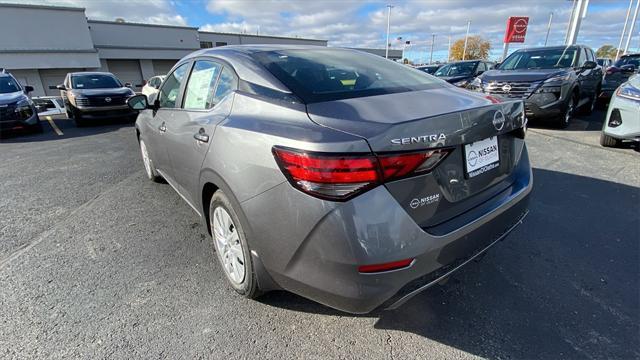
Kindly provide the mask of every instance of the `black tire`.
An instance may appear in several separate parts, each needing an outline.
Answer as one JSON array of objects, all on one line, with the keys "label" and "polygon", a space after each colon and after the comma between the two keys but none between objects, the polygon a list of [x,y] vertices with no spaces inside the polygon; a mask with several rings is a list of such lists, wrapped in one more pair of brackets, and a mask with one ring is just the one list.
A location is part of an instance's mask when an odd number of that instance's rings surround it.
[{"label": "black tire", "polygon": [[72,107],[71,111],[73,115],[73,118],[77,127],[83,127],[87,125],[87,123],[85,119],[83,119],[82,115],[77,109],[73,108]]},{"label": "black tire", "polygon": [[35,125],[31,126],[30,130],[34,133],[41,133],[43,132],[43,128],[41,123],[38,119],[38,121]]},{"label": "black tire", "polygon": [[559,128],[563,129],[567,128],[570,124],[572,119],[575,114],[578,101],[578,95],[575,91],[569,99],[568,99],[563,113],[558,120],[557,124]]},{"label": "black tire", "polygon": [[[246,298],[253,299],[259,297],[262,293],[259,288],[257,280],[256,271],[252,261],[250,249],[241,223],[236,212],[231,203],[223,191],[219,190],[212,195],[209,205],[209,220],[210,224],[215,255],[221,268],[225,275],[227,281],[235,291]],[[236,232],[243,252],[245,272],[242,282],[238,283],[233,281],[227,271],[224,270],[225,265],[221,253],[217,251],[216,240],[216,234],[214,230],[214,211],[219,207],[226,211],[231,217],[233,224],[231,224]]]},{"label": "black tire", "polygon": [[146,145],[143,140],[139,140],[139,145],[141,152],[145,169],[145,173],[148,179],[154,182],[158,182],[159,183],[163,182],[162,176],[158,173],[153,164],[153,161],[150,156],[147,149],[146,150]]},{"label": "black tire", "polygon": [[600,140],[600,144],[605,147],[617,147],[619,146],[621,141],[613,137],[606,135],[603,133],[601,133]]}]

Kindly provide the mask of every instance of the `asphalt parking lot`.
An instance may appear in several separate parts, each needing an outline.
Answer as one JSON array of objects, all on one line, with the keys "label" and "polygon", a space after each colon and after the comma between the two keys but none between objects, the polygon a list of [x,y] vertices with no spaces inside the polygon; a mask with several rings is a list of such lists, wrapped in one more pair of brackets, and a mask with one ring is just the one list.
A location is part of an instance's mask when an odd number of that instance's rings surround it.
[{"label": "asphalt parking lot", "polygon": [[380,311],[364,316],[350,316],[285,292],[269,293],[258,301],[243,300],[230,289],[212,255],[212,244],[200,219],[168,185],[146,181],[131,122],[108,123],[77,129],[69,119],[57,118],[45,122],[45,133],[0,139],[0,213],[0,358],[342,358],[395,359],[510,358],[623,359],[640,358],[640,153],[635,149],[605,149],[597,143],[604,114],[600,111],[589,117],[576,120],[568,131],[535,126],[527,134],[535,181],[530,215],[522,225],[480,261],[470,264],[447,283],[424,292],[396,311]]}]

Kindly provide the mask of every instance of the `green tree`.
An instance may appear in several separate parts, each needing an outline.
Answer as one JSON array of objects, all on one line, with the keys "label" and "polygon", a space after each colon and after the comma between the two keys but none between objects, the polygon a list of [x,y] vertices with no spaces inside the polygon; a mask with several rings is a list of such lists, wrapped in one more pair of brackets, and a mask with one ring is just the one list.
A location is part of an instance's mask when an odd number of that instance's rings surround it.
[{"label": "green tree", "polygon": [[597,49],[596,54],[597,58],[614,58],[616,55],[617,49],[612,45],[607,45],[604,45]]}]

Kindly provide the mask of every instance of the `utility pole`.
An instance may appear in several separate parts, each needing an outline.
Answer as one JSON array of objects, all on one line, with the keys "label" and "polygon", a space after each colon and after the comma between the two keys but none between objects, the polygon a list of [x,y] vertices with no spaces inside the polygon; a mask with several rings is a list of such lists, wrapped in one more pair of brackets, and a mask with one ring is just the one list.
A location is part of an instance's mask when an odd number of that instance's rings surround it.
[{"label": "utility pole", "polygon": [[448,38],[448,54],[446,62],[449,62],[451,57],[450,52],[451,54],[451,35],[449,35]]},{"label": "utility pole", "polygon": [[634,0],[629,0],[629,5],[626,16],[625,21],[620,39],[619,44],[616,51],[616,55],[614,61],[614,62],[618,60],[620,54],[620,50],[622,47],[622,45],[625,35],[630,14],[633,3]]},{"label": "utility pole", "polygon": [[640,0],[636,3],[636,5],[630,28],[629,35],[628,35],[624,51],[624,54],[627,54],[631,39],[633,36],[633,34],[640,6]]},{"label": "utility pole", "polygon": [[551,27],[553,16],[553,12],[551,12],[550,15],[548,24],[547,29],[547,31],[545,39],[544,46],[547,46],[548,39]]},{"label": "utility pole", "polygon": [[432,40],[431,44],[430,59],[429,64],[432,64],[433,62],[433,54],[435,38],[435,34],[432,34]]},{"label": "utility pole", "polygon": [[464,62],[466,55],[466,53],[468,38],[470,26],[471,21],[469,20],[467,23],[467,28],[465,38],[463,51],[463,55],[462,59]]},{"label": "utility pole", "polygon": [[390,23],[390,19],[391,9],[394,7],[391,5],[387,5],[388,10],[387,19],[387,28],[386,35],[385,54],[385,58],[389,59],[388,58],[389,47]]}]

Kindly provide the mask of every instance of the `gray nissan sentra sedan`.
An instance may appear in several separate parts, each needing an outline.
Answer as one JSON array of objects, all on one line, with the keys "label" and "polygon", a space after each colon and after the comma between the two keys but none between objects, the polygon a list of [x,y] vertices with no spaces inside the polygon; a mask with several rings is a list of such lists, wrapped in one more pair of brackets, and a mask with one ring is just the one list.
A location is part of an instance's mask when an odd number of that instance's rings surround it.
[{"label": "gray nissan sentra sedan", "polygon": [[251,299],[268,290],[284,289],[345,312],[365,313],[377,308],[396,308],[417,293],[441,281],[506,236],[526,217],[532,174],[525,144],[526,122],[521,101],[500,102],[492,97],[459,89],[422,72],[374,55],[346,49],[304,46],[228,46],[197,51],[177,62],[156,95],[131,97],[128,104],[139,113],[136,130],[147,176],[152,180],[165,179],[205,221],[213,239],[216,256],[232,288]]}]

